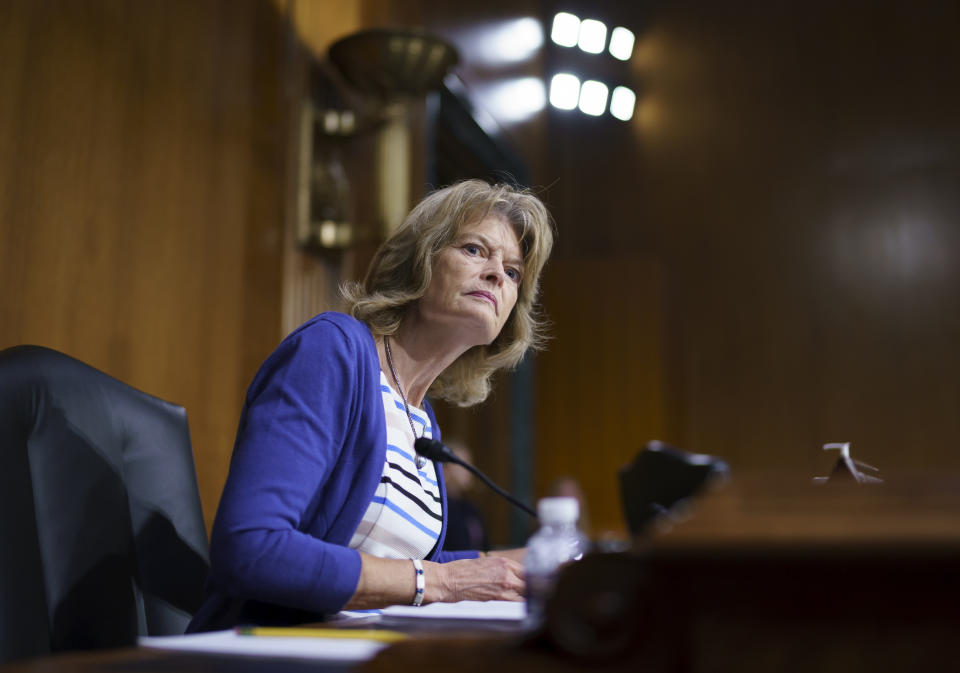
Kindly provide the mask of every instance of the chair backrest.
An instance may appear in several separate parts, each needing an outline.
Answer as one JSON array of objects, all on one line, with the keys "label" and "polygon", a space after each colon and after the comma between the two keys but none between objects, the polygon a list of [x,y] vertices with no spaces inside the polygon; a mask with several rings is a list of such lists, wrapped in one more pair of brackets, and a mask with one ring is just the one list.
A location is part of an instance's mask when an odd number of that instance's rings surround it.
[{"label": "chair backrest", "polygon": [[208,566],[208,548],[185,410],[137,390],[65,354],[35,346],[20,346],[0,351],[0,661],[58,651],[132,645],[138,636],[182,633],[201,600]]}]

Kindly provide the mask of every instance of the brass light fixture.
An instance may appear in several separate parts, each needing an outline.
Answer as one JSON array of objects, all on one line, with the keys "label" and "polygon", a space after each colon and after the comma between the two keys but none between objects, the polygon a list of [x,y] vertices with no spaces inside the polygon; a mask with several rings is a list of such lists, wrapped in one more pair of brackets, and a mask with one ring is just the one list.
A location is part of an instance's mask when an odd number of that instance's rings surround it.
[{"label": "brass light fixture", "polygon": [[402,220],[410,206],[410,134],[407,116],[409,103],[440,87],[446,74],[460,59],[454,47],[440,38],[417,30],[401,29],[369,29],[342,38],[330,46],[328,53],[330,62],[337,70],[345,83],[357,94],[360,124],[371,120],[378,128],[376,172],[380,226],[384,235],[388,235]]},{"label": "brass light fixture", "polygon": [[346,82],[364,96],[368,103],[383,110],[391,104],[405,98],[422,96],[439,87],[448,71],[459,61],[459,55],[453,46],[439,38],[421,31],[394,29],[367,29],[342,38],[331,45],[328,54],[331,62],[339,71]]}]

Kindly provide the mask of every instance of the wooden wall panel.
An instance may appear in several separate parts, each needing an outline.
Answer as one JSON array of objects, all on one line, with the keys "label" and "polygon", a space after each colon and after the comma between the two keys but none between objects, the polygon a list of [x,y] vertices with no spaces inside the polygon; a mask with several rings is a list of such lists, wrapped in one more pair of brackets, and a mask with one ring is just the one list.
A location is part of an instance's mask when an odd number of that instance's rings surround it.
[{"label": "wooden wall panel", "polygon": [[636,256],[632,258],[557,260],[550,264],[544,283],[545,306],[553,323],[554,338],[546,351],[537,357],[536,442],[536,497],[549,496],[556,480],[572,476],[584,491],[589,519],[581,522],[596,536],[623,535],[624,528],[617,473],[647,441],[664,437],[662,272],[654,260]]},{"label": "wooden wall panel", "polygon": [[925,467],[935,470],[960,468],[955,449],[958,354],[949,343],[957,338],[957,234],[950,222],[960,207],[953,185],[960,174],[957,75],[951,64],[960,54],[945,28],[957,19],[957,8],[938,3],[885,2],[867,10],[824,3],[759,8],[743,3],[715,10],[702,3],[679,3],[663,13],[646,37],[662,52],[647,71],[647,101],[661,108],[663,124],[634,127],[648,142],[642,166],[660,182],[660,191],[647,193],[660,213],[671,287],[669,307],[683,347],[674,353],[675,422],[671,425],[681,443],[727,455],[738,466],[792,468],[807,476],[823,442],[851,440],[858,455],[889,470]]},{"label": "wooden wall panel", "polygon": [[[639,42],[631,67],[640,95],[636,118],[628,125],[550,112],[551,160],[538,181],[555,185],[550,195],[560,231],[559,259],[571,265],[586,255],[615,264],[630,254],[645,254],[662,268],[664,438],[686,449],[722,455],[738,470],[783,470],[800,484],[822,471],[822,443],[852,440],[855,454],[891,476],[908,472],[960,476],[957,405],[960,400],[958,241],[960,158],[960,49],[951,32],[959,17],[956,5],[933,1],[871,3],[792,2],[769,4],[676,0],[621,12],[620,21],[636,28]],[[540,394],[577,398],[590,380],[583,374]],[[581,450],[580,437],[572,433],[547,449],[562,462]],[[554,349],[580,333],[559,323]]]},{"label": "wooden wall panel", "polygon": [[12,2],[0,6],[0,215],[0,347],[30,342],[60,349],[146,391],[187,407],[205,512],[211,521],[225,475],[244,389],[258,363],[278,339],[286,114],[281,85],[284,32],[278,13],[266,2],[103,2]]}]

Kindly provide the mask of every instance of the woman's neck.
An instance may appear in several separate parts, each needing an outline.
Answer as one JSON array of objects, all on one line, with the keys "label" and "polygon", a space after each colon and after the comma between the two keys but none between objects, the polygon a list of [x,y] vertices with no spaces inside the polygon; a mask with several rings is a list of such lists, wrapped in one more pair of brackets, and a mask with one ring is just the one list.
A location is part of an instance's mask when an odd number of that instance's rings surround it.
[{"label": "woman's neck", "polygon": [[[397,332],[389,337],[393,365],[397,377],[409,404],[421,408],[426,393],[437,377],[459,357],[466,350],[458,340],[444,339],[439,330],[420,329],[415,319],[405,319]],[[379,337],[377,343],[382,368],[392,381],[393,377],[384,342],[385,337]]]}]

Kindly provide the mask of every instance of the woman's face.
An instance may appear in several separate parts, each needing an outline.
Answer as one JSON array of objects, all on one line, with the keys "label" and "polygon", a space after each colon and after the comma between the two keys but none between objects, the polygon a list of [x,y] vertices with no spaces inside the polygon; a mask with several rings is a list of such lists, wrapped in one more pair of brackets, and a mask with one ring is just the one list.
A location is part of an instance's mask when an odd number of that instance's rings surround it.
[{"label": "woman's face", "polygon": [[443,249],[435,258],[430,286],[418,305],[418,314],[427,322],[454,330],[464,342],[467,348],[481,344],[489,344],[497,337],[515,305],[523,271],[523,260],[518,239],[513,227],[501,216],[491,215],[484,219],[464,227],[451,245]]}]

